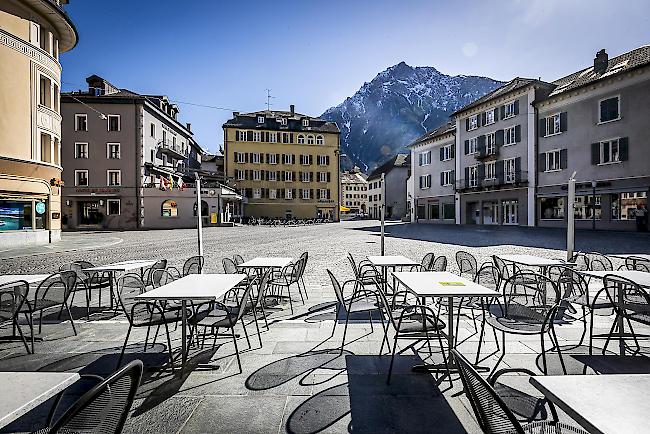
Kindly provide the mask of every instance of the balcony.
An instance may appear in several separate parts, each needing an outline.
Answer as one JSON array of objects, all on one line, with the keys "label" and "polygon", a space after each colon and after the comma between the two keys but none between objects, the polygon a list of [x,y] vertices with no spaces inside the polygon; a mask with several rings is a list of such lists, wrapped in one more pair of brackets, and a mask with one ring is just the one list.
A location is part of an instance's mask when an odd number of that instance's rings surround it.
[{"label": "balcony", "polygon": [[157,143],[161,153],[168,155],[176,159],[186,159],[189,155],[188,148],[183,149],[180,145],[173,142],[169,140],[161,140]]},{"label": "balcony", "polygon": [[498,190],[505,188],[522,187],[528,184],[528,171],[519,171],[517,172],[505,173],[489,179],[471,178],[469,180],[463,179],[456,180],[454,184],[455,190],[459,192],[486,191]]},{"label": "balcony", "polygon": [[490,149],[487,147],[479,147],[474,155],[475,159],[478,161],[488,161],[495,160],[499,158],[499,147],[495,145]]}]

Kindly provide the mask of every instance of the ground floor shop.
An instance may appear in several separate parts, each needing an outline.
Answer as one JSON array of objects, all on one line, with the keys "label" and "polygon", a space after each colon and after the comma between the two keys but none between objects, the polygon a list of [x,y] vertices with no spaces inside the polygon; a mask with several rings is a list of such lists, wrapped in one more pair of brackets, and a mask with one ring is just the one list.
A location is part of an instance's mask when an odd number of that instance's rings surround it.
[{"label": "ground floor shop", "polygon": [[456,207],[454,195],[448,195],[446,196],[430,197],[417,199],[416,209],[416,213],[415,217],[417,222],[424,223],[433,223],[454,224],[456,216]]},{"label": "ground floor shop", "polygon": [[280,201],[257,201],[249,199],[244,208],[244,217],[268,218],[289,219],[328,219],[334,221],[339,221],[339,216],[338,204],[334,201],[321,201],[317,202],[295,201],[284,200]]},{"label": "ground floor shop", "polygon": [[528,198],[529,192],[527,188],[518,188],[520,189],[503,190],[487,192],[468,193],[460,195],[460,224],[466,224],[493,225],[513,225],[528,226]]}]

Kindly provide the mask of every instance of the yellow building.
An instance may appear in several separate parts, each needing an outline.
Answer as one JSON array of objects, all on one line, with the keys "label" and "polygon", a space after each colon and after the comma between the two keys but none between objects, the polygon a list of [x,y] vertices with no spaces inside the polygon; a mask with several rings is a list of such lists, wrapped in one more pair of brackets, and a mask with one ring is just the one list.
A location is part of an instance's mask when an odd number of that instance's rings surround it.
[{"label": "yellow building", "polygon": [[340,131],[335,123],[297,113],[292,105],[290,111],[264,111],[242,114],[234,112],[233,117],[223,125],[224,137],[225,170],[229,185],[240,191],[245,201],[243,217],[288,218],[308,219],[315,218],[328,218],[335,221],[339,221],[339,177]]},{"label": "yellow building", "polygon": [[77,43],[76,29],[62,7],[68,0],[1,0],[0,5],[0,247],[46,243],[60,239],[61,223],[61,198],[60,194],[61,162],[61,129],[60,98],[61,66],[58,59],[60,53],[72,49]]}]

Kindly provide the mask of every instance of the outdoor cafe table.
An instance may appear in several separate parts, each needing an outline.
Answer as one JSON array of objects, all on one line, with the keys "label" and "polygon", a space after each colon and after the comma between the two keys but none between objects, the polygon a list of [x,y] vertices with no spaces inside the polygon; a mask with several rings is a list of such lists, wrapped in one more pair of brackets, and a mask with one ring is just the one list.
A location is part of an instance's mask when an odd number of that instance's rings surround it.
[{"label": "outdoor cafe table", "polygon": [[10,274],[6,275],[0,275],[0,286],[8,283],[12,283],[18,281],[25,281],[30,284],[39,283],[46,279],[50,275],[46,274]]},{"label": "outdoor cafe table", "polygon": [[117,296],[114,293],[114,284],[115,274],[118,272],[126,272],[138,269],[140,269],[140,275],[142,276],[144,269],[153,265],[158,261],[155,260],[131,260],[127,261],[123,261],[99,266],[90,267],[82,270],[86,272],[107,272],[110,276],[110,286],[111,296],[110,301],[111,309],[113,306],[113,296]]},{"label": "outdoor cafe table", "polygon": [[[447,336],[449,351],[455,346],[453,308],[453,298],[476,297],[499,297],[499,292],[462,277],[449,272],[392,272],[393,276],[403,285],[420,299],[424,300],[425,298],[430,297],[435,298],[440,297],[448,299],[448,329]],[[419,370],[439,369],[438,367],[424,365],[413,368]],[[449,352],[448,360],[450,365],[450,370],[452,370],[451,353]]]},{"label": "outdoor cafe table", "polygon": [[650,262],[650,254],[635,253],[629,254],[624,254],[620,253],[622,254],[610,254],[606,255],[615,258],[627,260],[629,258],[632,262],[635,267],[638,261],[644,261]]},{"label": "outdoor cafe table", "polygon": [[78,373],[40,372],[0,372],[0,406],[0,428],[4,427],[65,389],[77,381],[80,377]]},{"label": "outdoor cafe table", "polygon": [[[578,272],[591,278],[604,279],[605,276],[609,275],[631,280],[644,289],[650,290],[650,273],[633,270],[601,270],[597,271],[586,270]],[[618,325],[619,349],[620,355],[625,355],[625,344],[624,340],[625,336],[624,331],[624,320],[621,315],[618,319]],[[623,306],[623,291],[619,287],[618,296],[618,300],[619,305]]]},{"label": "outdoor cafe table", "polygon": [[504,261],[509,262],[513,264],[513,272],[515,264],[531,267],[538,267],[545,270],[548,267],[560,265],[568,266],[572,266],[572,264],[559,259],[550,259],[528,254],[510,254],[502,255],[500,254],[496,256]]},{"label": "outdoor cafe table", "polygon": [[648,400],[648,390],[650,390],[650,374],[607,374],[600,375],[531,376],[529,382],[538,389],[550,400],[590,433],[604,434],[625,433],[650,433],[650,425],[647,418],[650,413],[650,400]]},{"label": "outdoor cafe table", "polygon": [[[389,255],[387,256],[368,256],[367,258],[374,266],[382,268],[382,274],[385,286],[384,288],[385,292],[387,288],[387,272],[388,268],[392,268],[395,272],[395,268],[399,266],[411,266],[420,265],[420,263],[412,260],[404,256],[400,255]],[[393,282],[393,288],[395,288],[395,279]]]},{"label": "outdoor cafe table", "polygon": [[181,301],[182,339],[182,366],[185,366],[187,358],[187,301],[197,300],[198,301],[215,301],[220,298],[237,285],[246,277],[244,274],[191,274],[134,297],[138,300],[156,300],[160,301],[171,300],[177,300]]},{"label": "outdoor cafe table", "polygon": [[283,268],[290,264],[293,260],[293,258],[287,257],[257,257],[238,265],[237,267],[245,269],[247,268],[255,270],[263,270],[269,268]]}]

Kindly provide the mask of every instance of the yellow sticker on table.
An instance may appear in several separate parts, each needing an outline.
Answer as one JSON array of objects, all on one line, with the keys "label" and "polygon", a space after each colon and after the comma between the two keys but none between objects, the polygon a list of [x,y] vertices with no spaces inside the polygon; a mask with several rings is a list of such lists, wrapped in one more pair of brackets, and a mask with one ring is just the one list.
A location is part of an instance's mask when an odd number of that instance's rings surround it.
[{"label": "yellow sticker on table", "polygon": [[445,286],[465,286],[465,283],[461,282],[439,282],[440,285]]}]

